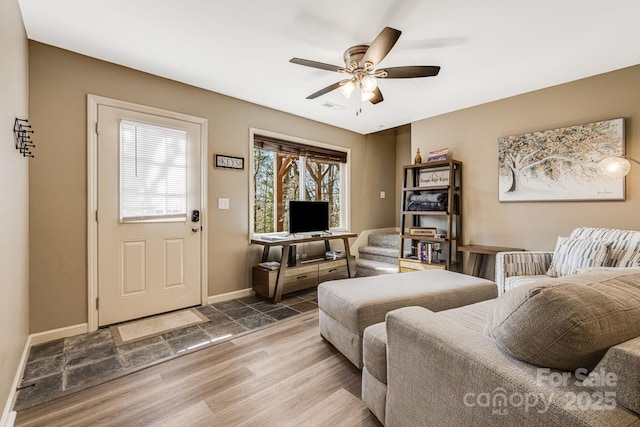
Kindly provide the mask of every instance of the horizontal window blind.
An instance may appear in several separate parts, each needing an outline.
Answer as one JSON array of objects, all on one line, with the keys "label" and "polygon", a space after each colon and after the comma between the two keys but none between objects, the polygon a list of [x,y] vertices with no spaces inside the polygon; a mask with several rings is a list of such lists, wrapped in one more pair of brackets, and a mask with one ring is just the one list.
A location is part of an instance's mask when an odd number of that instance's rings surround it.
[{"label": "horizontal window blind", "polygon": [[122,221],[149,221],[187,219],[187,133],[183,130],[130,121],[122,120],[120,124],[120,217]]},{"label": "horizontal window blind", "polygon": [[285,154],[304,156],[311,159],[343,163],[347,163],[347,153],[337,150],[303,144],[258,134],[254,134],[254,147]]}]

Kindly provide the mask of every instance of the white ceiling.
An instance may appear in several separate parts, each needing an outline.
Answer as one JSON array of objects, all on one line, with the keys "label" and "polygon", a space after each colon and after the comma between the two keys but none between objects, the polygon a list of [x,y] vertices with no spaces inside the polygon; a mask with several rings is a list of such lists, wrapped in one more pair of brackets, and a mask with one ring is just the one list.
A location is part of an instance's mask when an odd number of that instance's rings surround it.
[{"label": "white ceiling", "polygon": [[[365,134],[397,126],[440,114],[640,63],[640,0],[634,0],[340,0],[43,0],[19,0],[28,37],[37,41],[360,133]],[[377,105],[362,103],[362,115],[355,114],[360,103],[355,95],[347,101],[337,90],[314,100],[305,100],[306,96],[343,78],[341,74],[290,64],[288,59],[297,57],[343,66],[342,54],[350,46],[370,43],[386,25],[403,31],[399,41],[378,68],[408,65],[438,65],[442,67],[439,76],[430,78],[383,80],[379,85],[385,100]],[[325,101],[345,107],[340,110],[326,108]]]}]

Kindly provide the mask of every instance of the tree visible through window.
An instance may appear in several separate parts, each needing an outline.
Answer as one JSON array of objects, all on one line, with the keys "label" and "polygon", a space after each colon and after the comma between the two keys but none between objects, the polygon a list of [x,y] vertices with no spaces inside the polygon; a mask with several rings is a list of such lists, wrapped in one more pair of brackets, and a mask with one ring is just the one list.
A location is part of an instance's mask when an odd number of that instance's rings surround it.
[{"label": "tree visible through window", "polygon": [[267,233],[288,231],[288,202],[294,200],[319,200],[329,202],[331,228],[342,228],[344,202],[343,185],[344,162],[320,158],[323,155],[314,155],[313,147],[299,148],[300,144],[296,144],[297,151],[288,147],[280,149],[272,145],[265,147],[254,146],[253,157],[253,183],[254,197],[253,210],[254,233]]},{"label": "tree visible through window", "polygon": [[340,227],[341,199],[341,183],[340,164],[336,163],[323,162],[314,160],[308,160],[306,164],[305,173],[305,200],[329,201],[330,227],[335,228]]}]

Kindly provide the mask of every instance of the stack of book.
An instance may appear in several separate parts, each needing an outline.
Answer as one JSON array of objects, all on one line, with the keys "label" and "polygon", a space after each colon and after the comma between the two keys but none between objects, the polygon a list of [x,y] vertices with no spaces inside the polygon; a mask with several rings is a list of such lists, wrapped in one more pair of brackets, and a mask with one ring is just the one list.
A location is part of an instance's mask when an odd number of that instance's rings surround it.
[{"label": "stack of book", "polygon": [[424,241],[420,241],[417,246],[417,257],[421,262],[428,263],[435,263],[439,262],[439,257],[438,255],[440,251],[440,243],[432,243]]}]

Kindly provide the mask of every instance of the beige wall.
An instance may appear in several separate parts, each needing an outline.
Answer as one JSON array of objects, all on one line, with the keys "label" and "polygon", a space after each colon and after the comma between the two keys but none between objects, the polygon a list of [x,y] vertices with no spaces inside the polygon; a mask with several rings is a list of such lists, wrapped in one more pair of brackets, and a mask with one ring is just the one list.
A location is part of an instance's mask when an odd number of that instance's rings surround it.
[{"label": "beige wall", "polygon": [[[28,222],[29,164],[35,160],[22,157],[15,149],[12,130],[15,117],[27,118],[28,100],[28,45],[17,0],[0,1],[0,85],[0,196],[2,200],[0,204],[0,401],[0,412],[4,409],[28,335],[28,244],[29,226]],[[38,141],[38,134],[33,140]]]},{"label": "beige wall", "polygon": [[[210,159],[216,152],[249,158],[249,128],[252,127],[350,148],[352,157],[351,196],[351,228],[355,233],[365,229],[393,226],[395,218],[394,197],[382,200],[370,196],[382,189],[393,192],[392,186],[381,188],[390,175],[378,171],[393,171],[395,162],[393,138],[377,135],[368,137],[214,93],[30,41],[30,109],[33,122],[40,135],[39,158],[30,170],[31,188],[31,292],[30,309],[31,331],[35,332],[87,322],[86,237],[86,97],[88,93],[208,118],[209,136],[208,147]],[[213,296],[247,288],[250,284],[250,268],[259,258],[260,249],[248,245],[248,168],[241,172],[210,168],[208,172],[209,198],[209,262],[208,295]],[[218,197],[230,197],[230,210],[217,210]]]},{"label": "beige wall", "polygon": [[537,91],[412,123],[412,153],[418,146],[423,153],[448,146],[454,157],[464,163],[463,230],[465,243],[518,247],[529,249],[554,249],[557,235],[566,235],[577,226],[611,227],[640,230],[640,166],[635,163],[626,179],[626,201],[576,202],[498,203],[497,142],[499,137],[613,118],[624,117],[626,129],[626,153],[640,160],[640,65],[601,75]]},{"label": "beige wall", "polygon": [[[369,204],[366,211],[360,210],[359,215],[366,219],[370,229],[393,227],[396,213],[395,195],[396,195],[395,175],[396,129],[392,129],[385,131],[366,135],[366,151],[362,160],[365,167],[357,172],[363,175],[363,181],[368,184],[361,188],[355,187],[354,192],[362,192],[363,200],[367,200]],[[380,191],[385,191],[385,199],[380,198]]]},{"label": "beige wall", "polygon": [[402,187],[403,172],[402,166],[414,163],[413,162],[413,158],[411,154],[411,125],[405,125],[398,128],[396,132],[396,171],[395,180],[397,190],[395,200],[395,209],[396,215],[395,220],[396,226],[400,226],[400,216],[401,198],[402,192],[398,190]]}]

